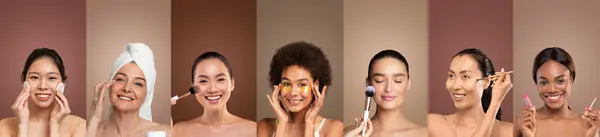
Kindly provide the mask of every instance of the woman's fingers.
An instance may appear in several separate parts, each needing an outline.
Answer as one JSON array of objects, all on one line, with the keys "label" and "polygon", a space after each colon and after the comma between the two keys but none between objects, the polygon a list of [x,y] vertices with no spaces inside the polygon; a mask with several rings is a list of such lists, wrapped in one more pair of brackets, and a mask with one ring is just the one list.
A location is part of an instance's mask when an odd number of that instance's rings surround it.
[{"label": "woman's fingers", "polygon": [[370,119],[368,119],[367,122],[367,130],[366,135],[362,135],[365,136],[370,136],[372,134],[373,130],[373,125]]}]

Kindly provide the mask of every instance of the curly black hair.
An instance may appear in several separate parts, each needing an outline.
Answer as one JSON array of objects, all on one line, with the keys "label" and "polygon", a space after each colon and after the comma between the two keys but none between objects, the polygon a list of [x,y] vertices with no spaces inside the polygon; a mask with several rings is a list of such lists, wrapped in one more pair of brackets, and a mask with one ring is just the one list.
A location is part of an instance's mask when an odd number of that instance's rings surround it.
[{"label": "curly black hair", "polygon": [[270,66],[269,76],[270,84],[275,85],[280,84],[282,75],[284,69],[290,66],[296,65],[302,68],[306,69],[310,72],[311,76],[314,80],[318,80],[319,84],[319,92],[326,85],[331,85],[331,79],[332,81],[331,73],[332,71],[327,58],[323,52],[320,48],[310,43],[301,41],[288,44],[278,49],[273,56]]}]

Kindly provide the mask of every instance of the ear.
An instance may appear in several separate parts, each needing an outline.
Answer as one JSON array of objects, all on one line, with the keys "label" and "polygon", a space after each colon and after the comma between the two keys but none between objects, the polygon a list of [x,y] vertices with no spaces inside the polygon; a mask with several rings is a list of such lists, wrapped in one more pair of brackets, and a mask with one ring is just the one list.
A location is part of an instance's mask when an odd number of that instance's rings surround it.
[{"label": "ear", "polygon": [[485,79],[484,89],[488,89],[486,88],[490,87],[491,82],[492,83],[490,79]]},{"label": "ear", "polygon": [[235,87],[235,78],[233,77],[231,77],[231,91],[229,92],[234,91]]},{"label": "ear", "polygon": [[319,83],[320,85],[319,80],[320,79],[316,79],[314,82],[314,86],[317,86],[317,89],[320,90],[321,90],[320,87]]},{"label": "ear", "polygon": [[411,81],[410,79],[406,80],[408,81],[407,86],[406,92],[407,91],[409,91],[411,87],[412,82]]},{"label": "ear", "polygon": [[366,78],[365,81],[366,86],[370,86],[369,79],[370,78]]}]

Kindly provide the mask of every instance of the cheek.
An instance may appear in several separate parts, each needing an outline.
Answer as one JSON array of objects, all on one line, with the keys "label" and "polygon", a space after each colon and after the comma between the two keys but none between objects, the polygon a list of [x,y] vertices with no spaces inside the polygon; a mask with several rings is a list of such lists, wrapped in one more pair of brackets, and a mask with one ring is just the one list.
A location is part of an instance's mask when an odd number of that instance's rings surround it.
[{"label": "cheek", "polygon": [[452,91],[453,81],[451,80],[447,80],[446,83],[446,88],[448,91]]}]

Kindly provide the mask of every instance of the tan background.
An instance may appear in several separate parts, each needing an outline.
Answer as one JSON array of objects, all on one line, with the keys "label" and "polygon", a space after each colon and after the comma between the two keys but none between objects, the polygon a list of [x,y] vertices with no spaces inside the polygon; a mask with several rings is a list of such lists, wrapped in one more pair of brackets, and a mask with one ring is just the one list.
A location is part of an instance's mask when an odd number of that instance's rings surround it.
[{"label": "tan background", "polygon": [[[224,55],[230,61],[235,81],[235,88],[227,104],[228,111],[233,114],[249,120],[256,121],[256,79],[256,12],[256,1],[242,1],[233,3],[226,1],[215,1],[205,0],[201,1],[193,0],[178,1],[172,2],[172,81],[171,96],[185,94],[190,85],[192,65],[195,59],[204,52],[211,51],[216,51]],[[203,108],[198,102],[195,97],[190,97],[179,100],[177,105],[172,106],[171,113],[173,117],[173,122],[176,123],[180,121],[187,120],[200,116],[203,112]]]},{"label": "tan background", "polygon": [[325,53],[330,62],[333,77],[332,86],[328,87],[328,91],[325,100],[325,105],[321,111],[320,115],[330,118],[342,120],[343,107],[342,66],[342,45],[343,39],[342,0],[330,0],[324,1],[318,0],[296,1],[258,0],[257,23],[257,41],[258,45],[257,54],[257,78],[256,82],[258,91],[256,96],[257,100],[257,120],[268,117],[273,118],[275,117],[273,109],[267,101],[266,94],[272,94],[272,89],[268,79],[268,73],[271,60],[276,49],[286,44],[303,40],[314,44],[320,47]]},{"label": "tan background", "polygon": [[[537,93],[537,89],[532,77],[533,62],[536,55],[545,48],[550,47],[560,47],[566,50],[573,57],[577,74],[572,88],[572,92],[569,98],[569,104],[574,112],[583,114],[584,108],[592,102],[594,96],[598,95],[597,80],[600,75],[597,71],[600,66],[599,58],[598,54],[600,41],[600,15],[598,17],[600,1],[538,1],[514,1],[514,49],[513,47],[514,56],[513,60],[515,69],[514,79],[515,83],[514,88],[515,103],[514,104],[515,111],[513,112],[515,116],[520,115],[520,109],[525,105],[523,99],[523,93],[527,93],[534,105],[539,108],[543,106],[543,102]],[[597,110],[598,103],[595,106]]]},{"label": "tan background", "polygon": [[[492,61],[497,72],[502,68],[508,70],[512,70],[513,61],[512,24],[512,1],[488,1],[466,0],[453,1],[441,0],[430,0],[429,5],[429,73],[429,113],[449,114],[457,111],[445,86],[448,70],[452,56],[458,52],[466,48],[478,48],[484,51]],[[512,122],[512,92],[509,92],[501,106],[503,113],[502,120]],[[514,82],[515,86],[519,82]]]},{"label": "tan background", "polygon": [[[427,49],[427,1],[397,1],[388,0],[384,1],[344,1],[344,82],[344,123],[348,125],[352,124],[355,117],[361,117],[364,110],[364,101],[365,99],[364,90],[366,86],[365,81],[368,70],[368,63],[373,56],[380,51],[387,49],[393,49],[401,53],[406,57],[409,64],[410,78],[412,84],[411,89],[407,92],[405,100],[401,108],[406,117],[415,123],[426,126],[427,124],[427,93],[428,89],[427,85],[428,79],[427,75],[428,64],[423,62],[428,62]],[[371,107],[371,116],[373,116],[376,107]]]},{"label": "tan background", "polygon": [[4,78],[0,79],[0,90],[2,94],[0,97],[0,119],[14,116],[10,108],[16,99],[22,88],[22,83],[20,79],[27,57],[34,49],[38,48],[47,47],[56,50],[61,57],[64,65],[67,77],[65,95],[68,100],[73,115],[85,118],[85,98],[77,98],[85,95],[84,89],[85,73],[85,1],[75,0],[63,0],[61,1],[3,1],[0,5],[0,61],[3,65],[0,69],[1,74]]},{"label": "tan background", "polygon": [[[170,1],[160,0],[130,0],[126,1],[112,0],[87,0],[87,58],[86,62],[87,70],[86,94],[87,102],[86,104],[87,108],[86,114],[90,114],[91,104],[93,100],[93,87],[100,81],[109,79],[112,66],[117,57],[122,53],[127,43],[136,42],[142,42],[149,46],[154,53],[155,67],[157,74],[153,103],[152,102],[153,121],[163,124],[170,124],[170,111],[171,65],[171,9]],[[104,118],[108,118],[108,113],[110,108],[108,108],[109,100],[105,98]]]}]

